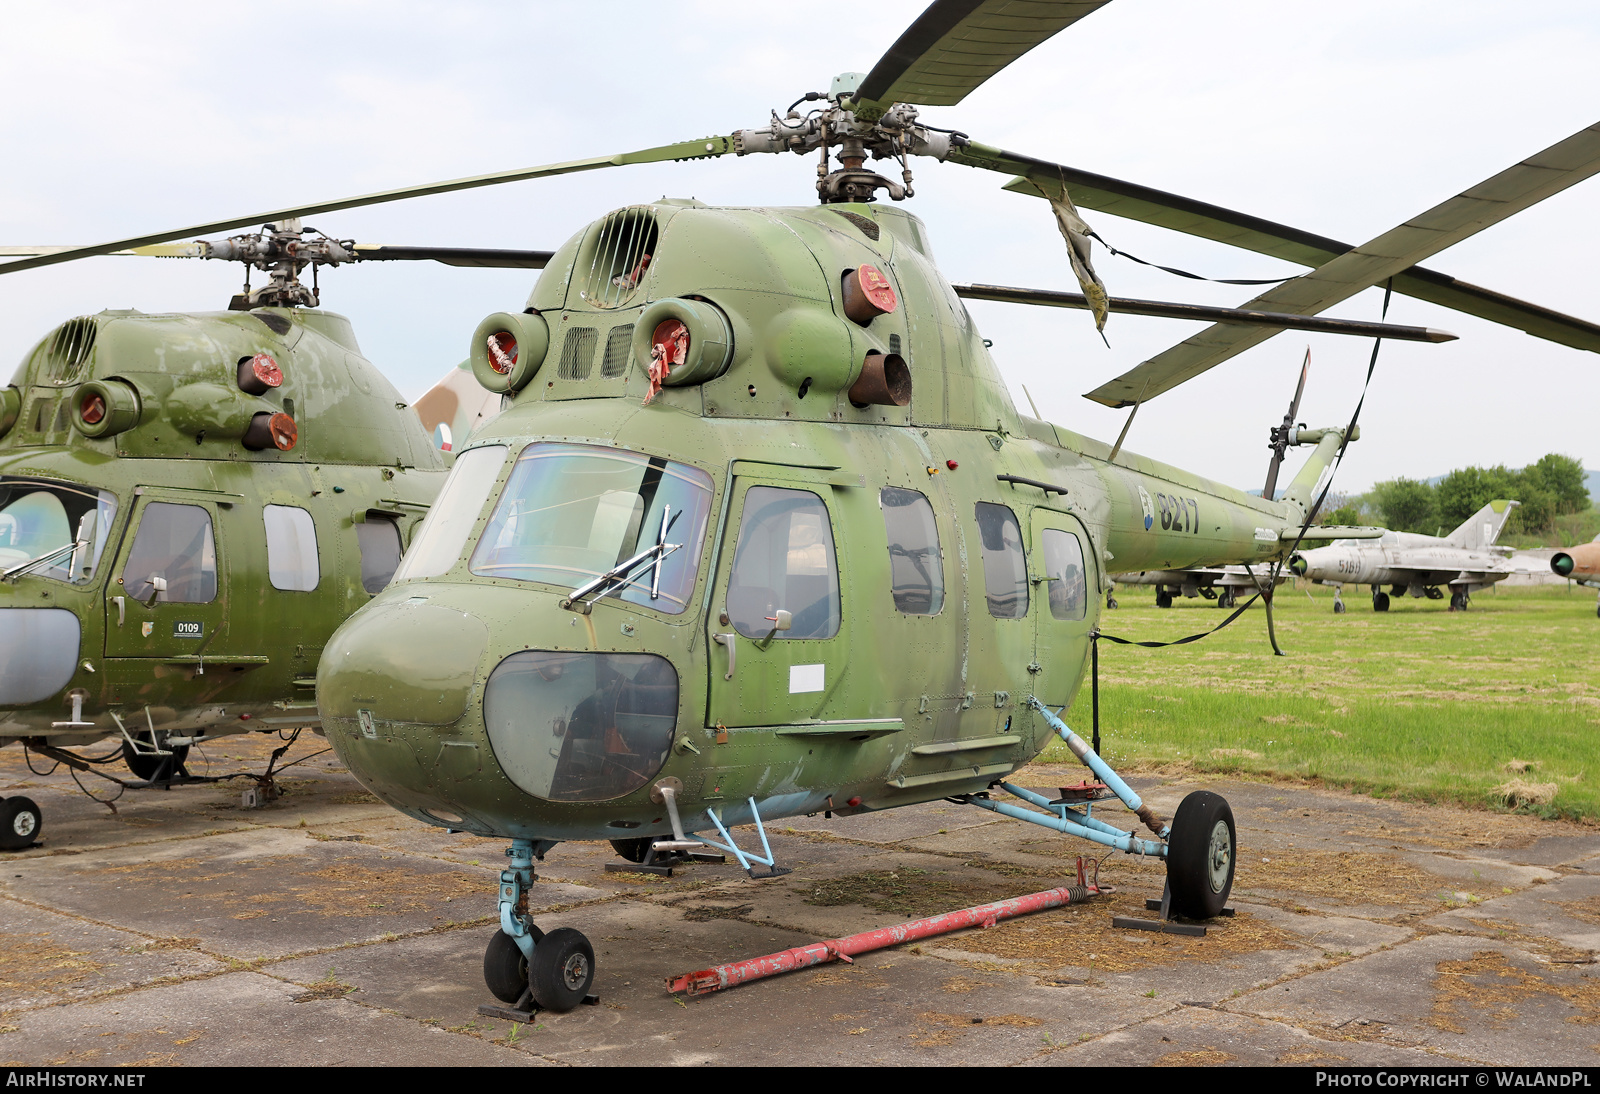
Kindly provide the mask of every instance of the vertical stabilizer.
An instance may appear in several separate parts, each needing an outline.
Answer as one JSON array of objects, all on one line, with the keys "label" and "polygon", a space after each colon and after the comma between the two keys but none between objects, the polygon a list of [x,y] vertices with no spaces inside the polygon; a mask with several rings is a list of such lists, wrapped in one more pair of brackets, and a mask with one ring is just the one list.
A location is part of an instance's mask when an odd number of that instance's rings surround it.
[{"label": "vertical stabilizer", "polygon": [[1496,542],[1512,512],[1521,503],[1510,500],[1496,500],[1490,502],[1466,520],[1447,537],[1447,542],[1452,546],[1471,550],[1489,547]]}]

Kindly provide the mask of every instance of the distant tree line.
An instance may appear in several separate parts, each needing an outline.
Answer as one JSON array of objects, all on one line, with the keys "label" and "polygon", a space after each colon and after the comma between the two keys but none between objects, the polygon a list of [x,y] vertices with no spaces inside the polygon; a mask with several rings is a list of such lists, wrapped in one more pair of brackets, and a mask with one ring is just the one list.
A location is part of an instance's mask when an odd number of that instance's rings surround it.
[{"label": "distant tree line", "polygon": [[1587,510],[1591,503],[1582,466],[1579,460],[1552,452],[1522,469],[1467,467],[1449,472],[1435,487],[1426,482],[1402,477],[1377,483],[1368,494],[1349,501],[1323,518],[1329,523],[1360,523],[1363,516],[1390,530],[1435,534],[1452,530],[1490,501],[1503,498],[1521,502],[1506,529],[1509,533],[1539,535],[1553,531],[1558,517]]}]

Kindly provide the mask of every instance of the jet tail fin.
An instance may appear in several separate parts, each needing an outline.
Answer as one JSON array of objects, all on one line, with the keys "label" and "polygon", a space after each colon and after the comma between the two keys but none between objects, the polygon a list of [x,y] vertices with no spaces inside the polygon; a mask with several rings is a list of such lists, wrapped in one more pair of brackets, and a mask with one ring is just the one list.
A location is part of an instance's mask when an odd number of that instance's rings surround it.
[{"label": "jet tail fin", "polygon": [[1513,500],[1494,500],[1487,504],[1456,528],[1446,539],[1451,546],[1472,550],[1485,548],[1495,544],[1512,512],[1520,503]]}]

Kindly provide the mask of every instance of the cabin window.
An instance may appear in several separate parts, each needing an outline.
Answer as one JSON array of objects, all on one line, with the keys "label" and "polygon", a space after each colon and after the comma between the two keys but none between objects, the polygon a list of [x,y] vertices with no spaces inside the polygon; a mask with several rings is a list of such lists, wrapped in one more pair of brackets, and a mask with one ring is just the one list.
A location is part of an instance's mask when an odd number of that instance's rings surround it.
[{"label": "cabin window", "polygon": [[145,508],[134,543],[121,573],[127,595],[141,601],[180,603],[208,603],[215,600],[217,592],[217,570],[215,542],[209,512],[200,506],[151,501]]},{"label": "cabin window", "polygon": [[[827,510],[819,496],[809,491],[756,486],[746,492],[735,558],[729,581],[726,608],[735,631],[747,638],[828,639],[838,633],[841,617],[839,582],[834,542]],[[786,631],[775,631],[776,612],[781,608],[791,614],[791,628]]]},{"label": "cabin window", "polygon": [[916,615],[937,615],[942,608],[944,597],[942,559],[933,511],[928,499],[918,491],[885,486],[880,493],[880,504],[885,522],[890,560],[891,589],[895,606],[901,613]]},{"label": "cabin window", "polygon": [[[49,556],[25,573],[62,581],[87,582],[94,576],[117,510],[116,495],[76,485],[23,478],[0,477],[0,571]],[[85,544],[74,552],[54,553],[77,542]]]},{"label": "cabin window", "polygon": [[315,526],[311,515],[304,509],[289,506],[269,505],[264,507],[263,515],[266,534],[269,580],[274,588],[285,591],[313,591],[320,581],[320,574]]},{"label": "cabin window", "polygon": [[489,445],[467,450],[458,456],[446,482],[413,541],[412,546],[395,575],[396,580],[432,577],[443,574],[455,565],[502,468],[507,448],[502,445]]},{"label": "cabin window", "polygon": [[368,521],[355,525],[361,558],[361,580],[364,591],[370,594],[377,594],[390,582],[401,558],[402,546],[400,533],[394,520],[368,517]]},{"label": "cabin window", "polygon": [[[605,595],[670,614],[683,613],[693,592],[712,499],[711,476],[698,468],[638,453],[587,445],[536,443],[523,449],[469,564],[472,573],[482,576],[551,583],[574,591],[609,573],[615,580],[591,590],[590,600]],[[650,553],[659,544],[667,545],[661,552]]]},{"label": "cabin window", "polygon": [[1029,598],[1025,558],[1020,527],[1012,510],[1004,505],[978,502],[976,506],[976,518],[980,534],[982,561],[988,610],[995,618],[1024,618],[1028,612]]},{"label": "cabin window", "polygon": [[1072,533],[1056,529],[1045,529],[1041,536],[1048,593],[1049,610],[1054,618],[1060,620],[1081,620],[1085,618],[1087,594],[1084,560],[1080,541]]}]

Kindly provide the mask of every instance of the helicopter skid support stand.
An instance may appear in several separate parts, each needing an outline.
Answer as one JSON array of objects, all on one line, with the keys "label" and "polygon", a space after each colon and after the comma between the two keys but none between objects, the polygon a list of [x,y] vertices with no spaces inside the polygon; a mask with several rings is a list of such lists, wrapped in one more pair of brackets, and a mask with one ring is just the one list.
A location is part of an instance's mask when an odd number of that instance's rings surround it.
[{"label": "helicopter skid support stand", "polygon": [[[1184,921],[1173,915],[1171,908],[1171,886],[1166,885],[1161,899],[1146,898],[1145,910],[1160,912],[1160,919],[1145,919],[1133,917],[1115,916],[1112,921],[1113,928],[1128,929],[1196,937],[1206,937],[1209,928],[1204,924]],[[1225,908],[1218,914],[1228,918],[1234,915],[1234,908]]]},{"label": "helicopter skid support stand", "polygon": [[[792,868],[778,867],[768,841],[755,799],[751,797],[747,800],[762,848],[762,854],[742,851],[735,842],[723,822],[712,809],[707,808],[706,812],[724,841],[720,842],[694,834],[692,838],[717,849],[732,854],[750,878],[758,880],[782,876],[792,872]],[[766,866],[766,873],[756,873],[755,865]]]},{"label": "helicopter skid support stand", "polygon": [[659,849],[653,844],[642,862],[608,863],[604,865],[604,872],[625,873],[642,873],[672,877],[676,868],[692,863],[725,864],[727,860],[724,854],[703,851]]}]

